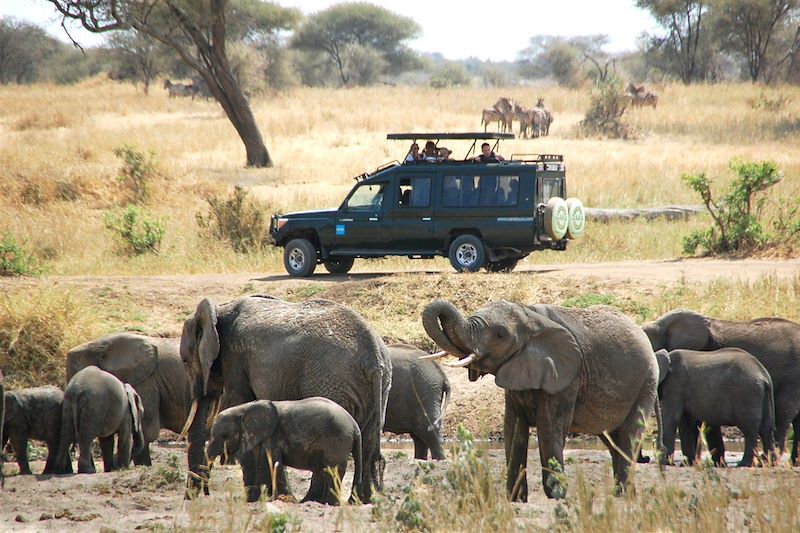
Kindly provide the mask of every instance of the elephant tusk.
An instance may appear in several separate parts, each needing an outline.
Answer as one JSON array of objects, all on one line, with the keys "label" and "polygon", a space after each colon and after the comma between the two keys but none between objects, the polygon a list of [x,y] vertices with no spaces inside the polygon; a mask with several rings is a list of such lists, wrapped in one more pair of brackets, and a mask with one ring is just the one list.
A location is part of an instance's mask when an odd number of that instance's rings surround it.
[{"label": "elephant tusk", "polygon": [[182,438],[186,438],[189,430],[193,422],[197,412],[199,401],[195,399],[192,403],[189,414],[187,418],[185,425],[180,434]]},{"label": "elephant tusk", "polygon": [[419,357],[419,360],[428,359],[438,359],[447,355],[449,353],[445,351],[440,351],[435,353],[422,356]]},{"label": "elephant tusk", "polygon": [[476,354],[472,353],[465,358],[459,360],[455,362],[448,362],[442,363],[445,365],[451,367],[463,367],[467,366],[477,359]]}]

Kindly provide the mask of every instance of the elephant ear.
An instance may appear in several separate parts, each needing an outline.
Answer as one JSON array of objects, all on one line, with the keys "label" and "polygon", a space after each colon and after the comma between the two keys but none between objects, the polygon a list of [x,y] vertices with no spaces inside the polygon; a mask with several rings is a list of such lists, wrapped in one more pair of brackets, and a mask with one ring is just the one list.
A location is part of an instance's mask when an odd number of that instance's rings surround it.
[{"label": "elephant ear", "polygon": [[666,330],[665,335],[666,339],[665,348],[671,351],[677,349],[702,350],[706,349],[710,342],[710,320],[706,317],[700,314],[690,311],[677,311],[666,326]]},{"label": "elephant ear", "polygon": [[134,449],[138,451],[141,450],[144,445],[144,441],[141,423],[144,409],[140,398],[133,387],[129,383],[125,383],[124,387],[128,405],[131,414],[133,427],[133,439]]},{"label": "elephant ear", "polygon": [[216,306],[211,299],[205,298],[198,304],[195,314],[185,322],[180,344],[180,352],[183,360],[196,361],[199,365],[202,376],[203,396],[207,391],[207,386],[211,368],[219,353],[220,345],[219,335],[216,328],[217,320]]},{"label": "elephant ear", "polygon": [[660,385],[666,377],[669,372],[671,361],[669,354],[664,348],[659,350],[654,353],[658,363],[659,372],[658,379],[658,384]]},{"label": "elephant ear", "polygon": [[112,342],[108,343],[102,356],[98,362],[98,366],[117,377],[122,381],[135,386],[151,376],[156,368],[159,356],[157,347],[152,344],[148,338],[138,335],[126,333],[115,336]]},{"label": "elephant ear", "polygon": [[550,394],[555,394],[571,384],[577,375],[581,363],[582,353],[573,336],[567,329],[554,321],[532,310],[528,315],[528,326],[532,333],[525,347],[517,354],[499,368],[495,377],[496,384],[504,389],[515,390],[541,389]]},{"label": "elephant ear", "polygon": [[259,401],[252,404],[243,414],[241,435],[240,452],[246,453],[252,450],[273,434],[278,424],[278,413],[274,404],[270,401]]}]

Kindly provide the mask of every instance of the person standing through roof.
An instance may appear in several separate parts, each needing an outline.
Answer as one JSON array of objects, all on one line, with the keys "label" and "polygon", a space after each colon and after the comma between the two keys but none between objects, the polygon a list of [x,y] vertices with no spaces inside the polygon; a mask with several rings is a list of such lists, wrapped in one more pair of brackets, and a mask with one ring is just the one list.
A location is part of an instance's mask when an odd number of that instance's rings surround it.
[{"label": "person standing through roof", "polygon": [[426,161],[436,161],[438,156],[438,152],[435,143],[432,141],[427,141],[422,153],[422,158]]},{"label": "person standing through roof", "polygon": [[481,151],[482,153],[474,158],[473,161],[478,162],[496,162],[505,161],[504,157],[492,151],[489,143],[485,142],[481,146]]},{"label": "person standing through roof", "polygon": [[438,160],[441,161],[448,161],[450,160],[450,156],[452,153],[452,151],[445,147],[440,147],[438,150],[439,157]]},{"label": "person standing through roof", "polygon": [[414,162],[420,160],[421,158],[419,151],[419,146],[415,141],[411,146],[408,154],[405,159],[405,162]]}]

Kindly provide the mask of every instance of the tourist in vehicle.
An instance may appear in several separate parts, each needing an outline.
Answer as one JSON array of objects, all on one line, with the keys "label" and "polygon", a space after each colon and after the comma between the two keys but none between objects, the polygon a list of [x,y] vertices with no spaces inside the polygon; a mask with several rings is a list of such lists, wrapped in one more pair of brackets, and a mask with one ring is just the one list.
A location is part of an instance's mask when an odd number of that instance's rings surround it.
[{"label": "tourist in vehicle", "polygon": [[411,146],[408,154],[405,159],[405,162],[414,162],[420,160],[421,158],[418,145],[415,141]]},{"label": "tourist in vehicle", "polygon": [[422,159],[426,161],[436,161],[438,156],[438,152],[435,143],[432,141],[427,141],[425,147],[422,152]]},{"label": "tourist in vehicle", "polygon": [[450,160],[450,156],[452,153],[452,151],[445,147],[440,147],[438,152],[439,156],[438,160],[441,161],[448,161]]},{"label": "tourist in vehicle", "polygon": [[490,143],[484,142],[481,146],[481,154],[472,159],[476,162],[494,162],[505,161],[505,158],[491,150]]}]

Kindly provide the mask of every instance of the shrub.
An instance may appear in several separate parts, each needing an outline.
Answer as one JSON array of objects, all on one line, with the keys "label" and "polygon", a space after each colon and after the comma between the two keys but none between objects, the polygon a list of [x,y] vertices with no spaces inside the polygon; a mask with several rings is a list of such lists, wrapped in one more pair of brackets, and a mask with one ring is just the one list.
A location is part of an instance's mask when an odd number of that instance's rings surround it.
[{"label": "shrub", "polygon": [[0,239],[0,275],[5,276],[35,276],[40,273],[40,269],[36,266],[32,255],[24,251],[22,243],[18,243],[14,236],[9,234],[4,234]]},{"label": "shrub", "polygon": [[458,86],[469,86],[471,83],[471,77],[461,65],[457,64],[451,64],[436,71],[431,78],[430,82],[430,86],[437,89]]},{"label": "shrub", "polygon": [[115,149],[114,153],[123,163],[117,180],[127,188],[130,195],[130,201],[137,204],[145,204],[150,197],[149,183],[159,175],[157,158],[154,152],[143,153],[128,145],[124,145]]},{"label": "shrub", "polygon": [[133,255],[138,255],[148,252],[157,253],[166,231],[163,219],[153,219],[145,210],[129,204],[126,208],[107,212],[104,218],[105,226],[122,241],[124,254]]},{"label": "shrub", "polygon": [[683,239],[683,248],[685,253],[694,254],[698,248],[704,249],[706,254],[714,254],[734,252],[748,252],[768,243],[768,238],[764,232],[761,221],[762,209],[767,197],[754,198],[757,193],[764,191],[779,182],[783,177],[773,161],[763,161],[759,163],[741,161],[734,159],[730,163],[730,167],[737,175],[721,199],[715,201],[711,188],[712,183],[705,173],[691,174],[682,174],[681,179],[700,195],[714,222],[711,228],[694,232]]},{"label": "shrub", "polygon": [[196,219],[201,229],[207,236],[225,241],[237,252],[246,253],[260,248],[264,248],[269,244],[267,220],[263,213],[268,210],[268,206],[264,206],[248,199],[248,192],[240,186],[235,186],[232,196],[226,199],[215,196],[205,198],[211,210],[206,214],[200,212],[196,213]]},{"label": "shrub", "polygon": [[590,106],[585,117],[580,123],[580,129],[585,133],[591,135],[605,135],[609,137],[627,139],[634,134],[629,124],[622,118],[630,102],[630,98],[625,92],[621,82],[613,77],[606,80],[596,82],[593,86],[590,93]]}]

